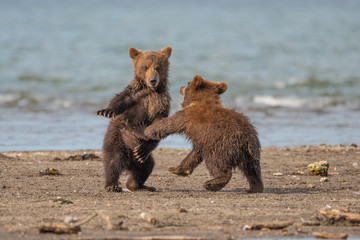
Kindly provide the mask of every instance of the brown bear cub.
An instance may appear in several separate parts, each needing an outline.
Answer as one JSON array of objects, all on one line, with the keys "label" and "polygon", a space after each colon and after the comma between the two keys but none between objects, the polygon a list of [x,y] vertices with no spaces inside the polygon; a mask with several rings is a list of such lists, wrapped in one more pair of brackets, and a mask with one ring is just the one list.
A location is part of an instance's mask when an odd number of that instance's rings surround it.
[{"label": "brown bear cub", "polygon": [[[193,80],[185,87],[180,88],[180,92],[184,97],[182,104],[183,109],[168,118],[158,121],[145,129],[143,133],[141,131],[145,128],[138,128],[139,136],[143,134],[143,139],[160,140],[171,134],[176,133],[185,134],[188,139],[192,141],[193,149],[185,159],[176,168],[169,168],[169,171],[180,176],[186,176],[192,173],[195,168],[204,160],[207,168],[214,179],[205,182],[204,188],[211,191],[219,191],[229,182],[232,176],[232,170],[237,167],[243,172],[249,183],[250,187],[248,191],[252,193],[259,192],[263,192],[264,189],[261,174],[260,161],[260,144],[256,131],[246,116],[229,109],[223,107],[220,101],[220,95],[226,91],[228,85],[224,82],[218,83],[203,79],[201,76],[195,76]],[[135,148],[134,153],[137,159],[146,163],[147,150],[141,144]]]},{"label": "brown bear cub", "polygon": [[[103,148],[103,163],[105,171],[105,187],[106,191],[121,192],[122,188],[119,185],[119,176],[126,171],[129,175],[126,184],[127,188],[132,191],[141,190],[155,191],[155,188],[143,185],[151,173],[154,166],[154,160],[150,152],[158,146],[159,140],[154,139],[144,140],[135,136],[134,130],[140,126],[148,126],[169,115],[170,105],[170,97],[168,89],[168,81],[169,59],[172,50],[170,46],[156,52],[152,51],[143,52],[131,47],[129,50],[129,55],[133,59],[134,69],[134,77],[126,88],[115,96],[110,102],[107,108],[97,111],[97,115],[101,115],[112,119],[109,125],[104,139]],[[144,164],[139,163],[134,156],[133,149],[140,144],[146,161]]]}]

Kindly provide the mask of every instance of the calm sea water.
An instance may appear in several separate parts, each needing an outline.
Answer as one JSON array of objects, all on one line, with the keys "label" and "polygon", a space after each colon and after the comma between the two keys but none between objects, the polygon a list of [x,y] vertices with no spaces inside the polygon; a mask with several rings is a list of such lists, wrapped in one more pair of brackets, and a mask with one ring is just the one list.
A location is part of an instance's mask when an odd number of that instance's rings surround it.
[{"label": "calm sea water", "polygon": [[[263,146],[291,146],[321,144],[360,144],[360,1],[355,0],[297,1],[293,0],[217,1],[153,1],[27,0],[0,0],[0,151],[54,149],[100,149],[109,120],[94,115],[96,111],[106,106],[109,100],[126,86],[133,75],[131,60],[128,55],[128,48],[132,46],[144,50],[157,50],[169,45],[173,47],[169,79],[172,98],[172,112],[179,110],[182,99],[178,89],[198,74],[210,80],[227,82],[230,89],[222,96],[223,104],[246,114],[257,128]],[[190,148],[182,136],[171,136],[161,143],[161,147]]]}]

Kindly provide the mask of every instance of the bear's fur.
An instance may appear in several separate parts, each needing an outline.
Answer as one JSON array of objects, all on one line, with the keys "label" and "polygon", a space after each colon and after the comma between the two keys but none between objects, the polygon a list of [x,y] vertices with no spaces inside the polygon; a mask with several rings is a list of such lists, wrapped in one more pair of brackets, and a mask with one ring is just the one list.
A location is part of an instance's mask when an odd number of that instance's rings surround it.
[{"label": "bear's fur", "polygon": [[[132,191],[143,189],[155,192],[155,188],[144,186],[145,182],[153,170],[154,162],[151,152],[158,144],[159,140],[150,140],[146,141],[135,136],[134,129],[140,126],[148,126],[168,116],[170,108],[170,97],[168,89],[168,79],[169,59],[172,50],[170,46],[156,52],[152,51],[143,52],[132,47],[129,50],[129,55],[133,59],[134,69],[134,77],[126,88],[112,99],[107,108],[97,111],[97,115],[101,115],[112,119],[109,125],[104,139],[103,150],[103,163],[105,171],[105,190],[119,192],[123,190],[119,185],[119,178],[120,174],[126,171],[129,175],[126,184],[127,188]],[[133,150],[136,145],[142,146],[146,161],[143,165],[134,158]]]},{"label": "bear's fur", "polygon": [[[196,76],[186,87],[182,87],[180,91],[184,98],[182,105],[182,109],[170,117],[159,121],[146,128],[144,132],[141,132],[142,128],[137,129],[139,136],[142,134],[145,139],[159,140],[164,138],[170,134],[176,133],[185,134],[188,139],[192,141],[193,145],[193,149],[186,158],[182,161],[178,167],[173,168],[169,168],[169,172],[183,176],[191,174],[196,167],[204,160],[207,168],[214,179],[205,182],[204,188],[211,191],[219,191],[229,182],[232,176],[232,170],[237,167],[243,172],[249,183],[250,187],[249,192],[263,192],[264,189],[261,174],[260,161],[260,151],[261,147],[257,135],[256,131],[246,116],[226,108],[221,105],[220,98],[220,94],[226,91],[228,85],[224,82],[218,83],[203,79],[201,76]],[[141,161],[146,154],[142,146],[137,146],[134,151],[136,157]]]}]

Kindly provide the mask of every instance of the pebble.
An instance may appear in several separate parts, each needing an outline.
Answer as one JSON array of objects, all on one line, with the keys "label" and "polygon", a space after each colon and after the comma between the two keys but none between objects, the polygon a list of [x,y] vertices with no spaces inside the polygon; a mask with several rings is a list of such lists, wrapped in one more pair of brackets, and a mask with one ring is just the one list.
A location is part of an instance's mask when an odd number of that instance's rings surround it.
[{"label": "pebble", "polygon": [[65,199],[61,197],[58,197],[52,201],[55,203],[62,204],[73,204],[73,202],[69,200]]},{"label": "pebble", "polygon": [[330,211],[331,209],[332,211],[332,206],[327,204],[325,208],[325,209]]},{"label": "pebble", "polygon": [[246,226],[243,226],[242,230],[251,230],[251,227],[248,225],[244,225]]},{"label": "pebble", "polygon": [[152,214],[144,212],[143,211],[140,215],[140,218],[143,219],[149,223],[154,224],[156,224],[157,220]]},{"label": "pebble", "polygon": [[322,177],[320,180],[320,182],[328,182],[330,180],[326,177]]},{"label": "pebble", "polygon": [[68,224],[77,222],[79,221],[75,218],[71,216],[67,216],[64,221],[67,225]]},{"label": "pebble", "polygon": [[300,178],[296,176],[292,176],[292,178],[296,181],[300,181],[301,179]]},{"label": "pebble", "polygon": [[284,174],[280,172],[276,172],[278,173],[273,173],[273,176],[283,176]]},{"label": "pebble", "polygon": [[185,208],[181,208],[181,207],[177,209],[177,213],[187,213],[187,210]]}]

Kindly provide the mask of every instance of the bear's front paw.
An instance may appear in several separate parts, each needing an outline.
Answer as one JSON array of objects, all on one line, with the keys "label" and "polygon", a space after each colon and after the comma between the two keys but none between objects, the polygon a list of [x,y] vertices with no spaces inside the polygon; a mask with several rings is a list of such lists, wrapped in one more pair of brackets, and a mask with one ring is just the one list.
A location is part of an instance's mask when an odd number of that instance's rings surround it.
[{"label": "bear's front paw", "polygon": [[169,167],[169,169],[168,169],[171,173],[181,176],[187,176],[191,174],[191,171],[190,170],[186,170],[179,167]]},{"label": "bear's front paw", "polygon": [[138,126],[140,127],[136,127],[133,131],[134,134],[136,138],[146,141],[150,140],[145,136],[144,131],[146,127],[147,126]]},{"label": "bear's front paw", "polygon": [[116,116],[115,110],[113,109],[105,108],[107,109],[103,109],[96,112],[96,115],[103,116],[109,118],[113,118],[113,120]]},{"label": "bear's front paw", "polygon": [[122,188],[120,186],[116,185],[114,186],[109,186],[105,187],[105,191],[110,192],[122,192]]},{"label": "bear's front paw", "polygon": [[149,154],[143,149],[143,145],[138,145],[140,146],[135,147],[134,151],[133,151],[135,159],[139,162],[142,163],[144,163],[148,157]]}]

